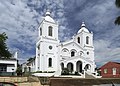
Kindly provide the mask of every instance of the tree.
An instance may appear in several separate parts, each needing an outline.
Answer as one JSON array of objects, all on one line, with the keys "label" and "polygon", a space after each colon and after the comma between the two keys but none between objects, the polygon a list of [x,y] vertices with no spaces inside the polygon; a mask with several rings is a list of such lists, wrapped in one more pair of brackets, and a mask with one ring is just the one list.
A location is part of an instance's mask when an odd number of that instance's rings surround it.
[{"label": "tree", "polygon": [[17,76],[22,76],[22,65],[19,64],[19,60],[17,60],[17,69],[16,70]]},{"label": "tree", "polygon": [[30,57],[32,58],[29,58],[27,61],[29,62],[33,60],[34,58]]},{"label": "tree", "polygon": [[22,76],[22,65],[20,65],[17,67],[16,74],[17,72],[17,76]]},{"label": "tree", "polygon": [[0,59],[1,57],[8,58],[12,56],[12,55],[8,50],[6,43],[6,41],[8,38],[6,34],[5,35],[5,31],[4,33],[0,34]]},{"label": "tree", "polygon": [[[115,21],[116,26],[117,25],[120,25],[120,16],[118,16]],[[120,0],[116,0],[115,3],[116,7],[120,8]]]}]

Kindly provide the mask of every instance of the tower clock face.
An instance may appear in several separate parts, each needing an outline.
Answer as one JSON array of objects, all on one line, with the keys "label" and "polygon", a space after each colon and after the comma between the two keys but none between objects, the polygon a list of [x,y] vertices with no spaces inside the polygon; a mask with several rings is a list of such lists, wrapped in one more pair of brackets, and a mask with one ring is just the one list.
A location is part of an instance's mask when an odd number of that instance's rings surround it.
[{"label": "tower clock face", "polygon": [[50,51],[52,48],[52,46],[49,46]]}]

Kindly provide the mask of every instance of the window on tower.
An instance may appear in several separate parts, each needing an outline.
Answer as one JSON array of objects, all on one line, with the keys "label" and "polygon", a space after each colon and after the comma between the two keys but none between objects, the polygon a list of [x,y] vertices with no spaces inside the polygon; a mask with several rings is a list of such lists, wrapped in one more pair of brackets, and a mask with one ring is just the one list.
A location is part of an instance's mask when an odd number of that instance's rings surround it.
[{"label": "window on tower", "polygon": [[52,30],[53,30],[52,26],[49,26],[48,29],[48,36],[52,36]]},{"label": "window on tower", "polygon": [[80,43],[80,37],[77,38],[79,45]]},{"label": "window on tower", "polygon": [[40,35],[42,35],[42,28],[40,28]]},{"label": "window on tower", "polygon": [[86,40],[86,44],[89,44],[89,37],[87,35]]},{"label": "window on tower", "polygon": [[75,52],[73,50],[71,53],[71,57],[75,56]]},{"label": "window on tower", "polygon": [[52,58],[49,58],[48,61],[48,67],[52,67]]}]

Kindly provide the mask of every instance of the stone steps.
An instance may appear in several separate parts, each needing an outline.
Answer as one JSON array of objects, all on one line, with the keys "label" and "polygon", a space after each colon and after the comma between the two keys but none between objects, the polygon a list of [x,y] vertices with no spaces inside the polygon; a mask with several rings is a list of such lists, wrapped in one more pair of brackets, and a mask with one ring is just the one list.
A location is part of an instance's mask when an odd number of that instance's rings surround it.
[{"label": "stone steps", "polygon": [[89,75],[89,74],[85,72],[85,78],[88,79],[94,79],[95,77],[91,75]]}]

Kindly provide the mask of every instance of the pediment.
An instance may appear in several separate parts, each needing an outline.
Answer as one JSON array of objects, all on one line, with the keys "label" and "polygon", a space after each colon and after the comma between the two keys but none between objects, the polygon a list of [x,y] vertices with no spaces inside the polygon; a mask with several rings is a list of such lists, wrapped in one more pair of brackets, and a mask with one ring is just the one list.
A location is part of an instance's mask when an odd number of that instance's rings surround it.
[{"label": "pediment", "polygon": [[77,47],[83,50],[85,49],[83,47],[77,43],[73,41],[71,42],[69,42],[65,44],[63,44],[63,47],[67,47],[72,46]]}]

